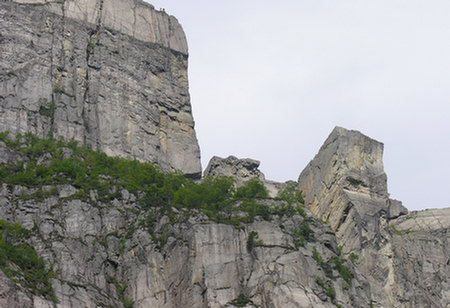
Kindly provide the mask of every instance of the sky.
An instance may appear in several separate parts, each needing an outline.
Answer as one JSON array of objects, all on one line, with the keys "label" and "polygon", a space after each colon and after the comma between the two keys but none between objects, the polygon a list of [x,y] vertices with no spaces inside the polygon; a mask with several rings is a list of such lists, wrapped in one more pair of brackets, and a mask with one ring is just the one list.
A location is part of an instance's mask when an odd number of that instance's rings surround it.
[{"label": "sky", "polygon": [[260,169],[267,179],[279,181],[296,180],[303,169],[314,156],[335,126],[358,130],[372,138],[384,143],[384,165],[388,178],[388,189],[392,198],[400,200],[409,210],[450,207],[450,17],[450,1],[384,0],[371,1],[351,0],[283,0],[279,1],[247,0],[210,1],[202,0],[149,0],[157,9],[164,8],[168,14],[176,16],[185,31],[189,47],[189,82],[195,127],[201,150],[203,170],[212,156],[250,158],[261,161]]}]

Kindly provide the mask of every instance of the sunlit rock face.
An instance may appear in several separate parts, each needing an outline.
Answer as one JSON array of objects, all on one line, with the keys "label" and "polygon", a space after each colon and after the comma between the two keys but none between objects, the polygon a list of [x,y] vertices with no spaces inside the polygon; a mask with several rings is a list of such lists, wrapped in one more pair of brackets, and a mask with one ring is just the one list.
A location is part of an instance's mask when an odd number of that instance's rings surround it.
[{"label": "sunlit rock face", "polygon": [[[358,132],[336,127],[327,139],[317,154],[299,176],[298,187],[304,194],[305,204],[317,216],[331,226],[335,233],[345,255],[358,254],[358,267],[367,277],[372,287],[372,302],[374,307],[448,307],[448,281],[444,278],[449,276],[448,265],[448,234],[450,217],[447,210],[434,210],[432,215],[426,211],[409,213],[400,201],[390,199],[387,189],[387,179],[382,163],[383,144]],[[415,221],[413,229],[410,221]]]},{"label": "sunlit rock face", "polygon": [[0,88],[0,131],[8,130],[14,134],[18,133],[31,132],[41,137],[52,135],[76,140],[113,156],[123,156],[156,163],[165,171],[179,170],[195,177],[201,176],[200,154],[194,128],[188,89],[187,67],[188,51],[184,32],[175,18],[157,10],[143,1],[123,0],[42,1],[38,0],[17,0],[0,3],[1,24],[0,67],[1,71]]}]

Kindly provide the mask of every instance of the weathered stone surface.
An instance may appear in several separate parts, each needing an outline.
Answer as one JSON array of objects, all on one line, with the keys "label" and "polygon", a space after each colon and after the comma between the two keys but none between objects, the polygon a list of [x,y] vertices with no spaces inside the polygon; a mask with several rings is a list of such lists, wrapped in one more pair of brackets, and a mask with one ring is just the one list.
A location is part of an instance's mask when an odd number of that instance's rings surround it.
[{"label": "weathered stone surface", "polygon": [[260,162],[256,160],[247,158],[245,159],[239,159],[234,156],[230,156],[226,158],[222,158],[214,156],[209,162],[207,167],[204,172],[204,177],[233,177],[236,181],[237,185],[240,186],[245,182],[253,178],[257,178],[261,180],[265,180],[264,174],[258,169]]},{"label": "weathered stone surface", "polygon": [[[25,227],[34,230],[31,242],[41,256],[52,263],[58,277],[53,282],[60,308],[97,307],[102,306],[121,307],[123,298],[132,299],[135,308],[158,307],[164,308],[183,307],[235,307],[230,303],[243,292],[257,307],[270,308],[274,307],[293,308],[335,308],[326,292],[326,288],[332,288],[336,291],[335,303],[348,307],[366,307],[370,299],[370,289],[365,279],[349,262],[345,262],[354,276],[352,282],[348,286],[335,270],[332,279],[326,276],[322,268],[312,257],[314,248],[325,261],[338,256],[336,240],[330,228],[312,217],[304,218],[299,215],[272,221],[258,220],[241,228],[212,222],[207,217],[197,213],[184,222],[172,224],[167,216],[156,223],[153,230],[155,235],[168,238],[160,248],[142,224],[138,223],[145,213],[139,210],[139,205],[130,201],[130,192],[122,192],[128,198],[113,201],[109,204],[92,200],[62,199],[55,196],[40,202],[14,197],[15,188],[4,187],[1,194],[9,201],[8,209],[4,209],[4,218],[20,222]],[[7,308],[41,308],[54,307],[53,303],[46,301],[41,298],[11,289],[12,281],[0,275],[0,300],[8,304]],[[314,238],[303,247],[295,248],[293,232],[304,219],[309,219]],[[248,242],[250,232],[257,232],[257,243],[249,251]],[[68,186],[58,186],[59,191],[71,191]],[[317,282],[319,278],[329,285],[324,288]],[[118,290],[117,285],[126,287],[122,296]]]},{"label": "weathered stone surface", "polygon": [[392,286],[397,301],[411,303],[411,307],[450,307],[450,301],[450,255],[450,208],[444,209],[433,209],[411,212],[406,216],[402,216],[390,222],[389,227],[392,233],[392,258],[394,263],[396,284]]},{"label": "weathered stone surface", "polygon": [[184,173],[199,177],[201,173],[199,148],[195,134],[189,99],[187,72],[187,46],[184,33],[175,18],[159,11],[142,1],[127,0],[40,1],[30,0],[0,2],[0,41],[0,131],[9,130],[12,134],[30,132],[44,138],[49,134],[79,141],[110,155],[129,157],[157,163],[164,171],[180,170]]},{"label": "weathered stone surface", "polygon": [[321,219],[328,222],[334,231],[345,255],[352,253],[359,255],[358,268],[367,278],[371,286],[372,303],[374,307],[448,307],[448,281],[443,277],[449,277],[448,262],[448,235],[450,220],[448,209],[410,213],[399,201],[390,199],[387,190],[387,179],[383,169],[382,156],[383,148],[382,144],[356,131],[351,131],[339,127],[335,128],[317,154],[300,175],[298,188],[304,192],[305,205]]},{"label": "weathered stone surface", "polygon": [[4,273],[0,269],[0,307],[32,307],[32,298],[27,294],[21,290],[15,287],[15,283],[11,280],[6,277]]}]

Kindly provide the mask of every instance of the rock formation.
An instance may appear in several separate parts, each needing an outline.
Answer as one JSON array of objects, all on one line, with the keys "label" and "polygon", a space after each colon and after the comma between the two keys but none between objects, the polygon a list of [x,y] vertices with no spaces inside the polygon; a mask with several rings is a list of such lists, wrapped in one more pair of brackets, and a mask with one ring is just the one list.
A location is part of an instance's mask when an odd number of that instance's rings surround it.
[{"label": "rock formation", "polygon": [[[271,198],[252,200],[234,198],[219,220],[211,209],[179,207],[155,197],[148,206],[145,202],[146,192],[123,188],[111,175],[97,174],[98,182],[87,189],[79,182],[73,181],[33,184],[29,177],[47,177],[76,172],[76,163],[87,163],[87,159],[71,160],[77,151],[67,145],[50,155],[43,144],[36,148],[19,148],[1,132],[9,130],[13,134],[30,132],[40,137],[52,136],[75,140],[113,156],[122,156],[155,163],[165,172],[178,170],[197,179],[201,172],[187,83],[187,46],[184,34],[176,19],[139,0],[14,0],[0,2],[0,160],[0,267],[18,271],[19,265],[5,264],[6,227],[17,221],[28,234],[23,244],[46,261],[55,298],[39,292],[20,278],[0,270],[0,308],[80,308],[117,307],[121,308],[176,307],[230,308],[234,307],[289,308],[377,307],[392,308],[450,307],[449,231],[450,209],[409,212],[400,202],[389,198],[382,160],[383,145],[361,133],[337,127],[299,177],[298,182],[278,183],[264,179],[257,160],[213,157],[203,177],[234,177],[238,187],[253,177],[260,178],[273,198],[280,190],[293,185],[304,192],[305,208],[296,201]],[[245,206],[252,212],[251,220],[242,220]],[[22,178],[8,177],[10,172],[21,171]],[[50,169],[52,161],[63,165]]]},{"label": "rock formation", "polygon": [[0,127],[0,131],[8,130],[14,134],[29,132],[41,137],[52,135],[76,140],[113,156],[123,156],[156,163],[165,171],[180,170],[195,177],[201,176],[200,153],[195,135],[188,90],[187,67],[188,50],[184,32],[175,18],[155,9],[150,5],[140,0],[74,0],[58,1],[36,0],[13,0],[0,3]]},{"label": "rock formation", "polygon": [[408,213],[407,209],[398,201],[390,199],[387,190],[387,178],[384,172],[382,160],[383,144],[372,139],[358,132],[336,127],[327,139],[315,157],[300,175],[298,181],[298,188],[304,192],[305,205],[319,218],[328,223],[334,231],[345,255],[352,253],[359,254],[358,267],[368,279],[372,287],[373,307],[448,307],[449,302],[448,283],[445,277],[449,277],[450,273],[448,266],[448,235],[450,218],[448,209]]},{"label": "rock formation", "polygon": [[226,158],[222,158],[214,156],[209,163],[203,174],[204,178],[211,177],[231,177],[235,179],[237,187],[242,186],[245,182],[254,178],[258,178],[263,183],[271,197],[276,197],[279,191],[285,188],[289,185],[295,186],[297,183],[293,181],[288,181],[285,183],[281,183],[265,179],[264,174],[258,169],[260,162],[256,160],[247,158],[245,159],[239,159],[233,155]]},{"label": "rock formation", "polygon": [[[12,222],[18,222],[25,228],[33,231],[29,241],[39,254],[45,258],[57,274],[52,281],[57,303],[35,294],[0,274],[0,306],[12,308],[26,308],[131,307],[126,304],[132,302],[134,308],[157,307],[167,308],[182,307],[242,307],[249,303],[246,307],[331,308],[340,305],[354,307],[366,307],[370,301],[370,288],[366,280],[350,261],[343,259],[338,250],[335,237],[330,227],[321,223],[307,209],[287,215],[281,213],[267,219],[257,218],[253,221],[236,226],[215,222],[201,212],[193,209],[176,209],[149,224],[153,209],[144,206],[138,196],[124,189],[102,198],[97,189],[86,191],[68,184],[35,188],[3,183],[0,192],[0,217]],[[31,160],[19,150],[10,149],[5,143],[0,142],[1,153],[8,153],[7,161],[13,159],[33,164]],[[50,164],[48,153],[43,153],[37,159],[43,167]],[[258,200],[272,207],[280,206],[283,200]],[[70,158],[70,149],[64,149],[65,155]]]}]

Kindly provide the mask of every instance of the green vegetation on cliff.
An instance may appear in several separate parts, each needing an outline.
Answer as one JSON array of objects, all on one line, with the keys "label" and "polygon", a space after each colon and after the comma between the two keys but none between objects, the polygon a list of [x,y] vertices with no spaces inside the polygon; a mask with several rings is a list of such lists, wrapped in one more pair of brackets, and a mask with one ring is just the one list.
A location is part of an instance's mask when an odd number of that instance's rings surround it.
[{"label": "green vegetation on cliff", "polygon": [[[147,230],[157,250],[163,250],[170,237],[174,237],[172,225],[184,221],[197,214],[203,219],[232,225],[239,228],[257,219],[274,220],[284,232],[294,236],[293,245],[282,246],[288,249],[298,249],[314,239],[311,221],[302,206],[303,199],[300,192],[291,186],[286,187],[273,199],[269,198],[267,190],[259,179],[253,178],[237,188],[234,179],[225,177],[219,178],[207,178],[202,181],[194,181],[179,173],[168,174],[159,171],[158,167],[153,164],[116,157],[109,157],[105,154],[79,145],[74,141],[66,141],[54,138],[40,139],[31,134],[19,135],[14,138],[9,137],[8,133],[0,133],[0,151],[4,154],[2,158],[5,163],[0,165],[0,183],[4,191],[16,192],[16,197],[25,201],[44,202],[50,198],[56,199],[55,207],[68,200],[77,199],[83,201],[86,205],[100,208],[109,206],[128,195],[132,194],[133,206],[119,209],[125,214],[132,213],[136,216],[135,224],[131,224],[120,230],[118,252],[124,252],[126,239],[131,237],[136,229]],[[31,292],[54,300],[55,296],[50,281],[54,274],[31,246],[33,239],[28,237],[29,231],[16,224],[1,223],[0,268],[9,277],[21,284]],[[252,253],[253,248],[264,246],[256,231],[251,231],[247,243],[248,252]],[[133,303],[123,293],[123,285],[115,283],[120,299],[126,307]],[[286,217],[299,216],[295,224],[284,224]],[[95,240],[106,247],[108,243],[103,237]],[[242,296],[235,302],[246,304]],[[21,237],[11,235],[22,233]],[[72,193],[64,193],[68,188]]]},{"label": "green vegetation on cliff", "polygon": [[10,278],[15,282],[23,286],[34,294],[42,296],[50,300],[57,301],[51,284],[50,279],[55,277],[55,273],[47,268],[43,259],[37,256],[35,249],[25,241],[30,237],[30,231],[24,228],[18,223],[10,224],[3,220],[0,220],[0,269],[4,272],[6,276]]},{"label": "green vegetation on cliff", "polygon": [[254,217],[259,216],[268,221],[273,215],[290,216],[297,214],[305,215],[299,205],[302,200],[301,193],[291,188],[282,191],[278,199],[286,201],[276,206],[258,201],[268,197],[268,193],[261,181],[255,178],[248,181],[243,186],[236,189],[233,178],[208,178],[201,182],[196,182],[177,173],[171,174],[161,173],[154,164],[116,157],[109,157],[105,154],[79,145],[74,141],[65,141],[61,139],[39,139],[31,134],[17,135],[15,139],[10,138],[8,133],[0,133],[0,141],[4,142],[8,148],[17,152],[21,158],[13,164],[0,166],[0,182],[10,185],[21,185],[38,190],[29,197],[39,200],[58,193],[57,185],[70,184],[79,190],[75,198],[87,199],[90,191],[96,191],[99,202],[107,202],[119,197],[122,188],[140,197],[138,201],[142,208],[148,210],[153,209],[155,213],[150,213],[147,222],[157,219],[162,215],[170,214],[174,218],[173,209],[199,210],[215,221],[237,225],[254,221]]}]

